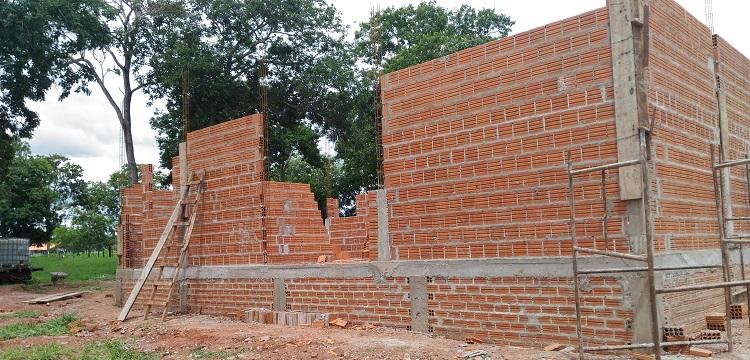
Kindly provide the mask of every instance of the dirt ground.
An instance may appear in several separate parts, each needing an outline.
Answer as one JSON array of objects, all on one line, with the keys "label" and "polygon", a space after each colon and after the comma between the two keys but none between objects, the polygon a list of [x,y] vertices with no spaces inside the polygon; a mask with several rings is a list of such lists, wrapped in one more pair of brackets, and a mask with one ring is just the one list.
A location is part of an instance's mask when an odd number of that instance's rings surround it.
[{"label": "dirt ground", "polygon": [[[557,360],[577,358],[570,348],[557,353],[538,349],[480,344],[468,344],[458,341],[381,327],[366,327],[315,329],[316,328],[250,324],[238,321],[201,315],[180,315],[162,323],[157,317],[144,321],[137,311],[132,312],[128,320],[122,323],[114,321],[119,310],[114,304],[109,288],[112,283],[101,283],[101,287],[95,287],[80,298],[57,302],[46,305],[29,305],[21,302],[43,295],[14,285],[0,287],[0,313],[23,310],[37,310],[43,314],[39,321],[65,313],[76,313],[82,320],[77,333],[64,336],[46,336],[0,341],[0,348],[27,346],[52,342],[72,347],[99,340],[115,339],[134,344],[139,350],[157,355],[164,359],[213,358],[218,359],[362,359],[456,359]],[[714,359],[750,359],[750,343],[747,320],[736,320],[734,324],[739,330],[735,337],[736,350],[733,354],[718,353],[722,347],[703,347],[715,351]],[[600,355],[588,357],[594,359],[631,359],[631,356]],[[79,289],[74,286],[59,286],[44,292],[53,293]],[[695,359],[685,355],[669,355],[664,358],[672,360]],[[0,320],[0,326],[13,320]]]}]

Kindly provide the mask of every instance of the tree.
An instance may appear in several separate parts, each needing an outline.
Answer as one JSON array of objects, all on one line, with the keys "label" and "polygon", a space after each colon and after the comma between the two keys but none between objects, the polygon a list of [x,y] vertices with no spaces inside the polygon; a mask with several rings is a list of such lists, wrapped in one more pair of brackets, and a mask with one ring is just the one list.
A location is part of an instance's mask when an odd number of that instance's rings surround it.
[{"label": "tree", "polygon": [[263,80],[268,86],[268,117],[270,138],[270,164],[279,180],[284,180],[284,165],[293,153],[298,153],[307,163],[319,168],[323,165],[323,158],[317,148],[318,138],[346,121],[345,114],[339,111],[349,101],[355,60],[345,39],[345,30],[333,7],[320,0],[194,0],[179,4],[163,2],[164,7],[170,7],[169,16],[154,19],[153,46],[162,56],[152,58],[150,80],[155,85],[149,89],[152,98],[166,98],[167,108],[152,119],[152,126],[158,130],[162,166],[171,168],[171,158],[177,154],[177,144],[183,137],[181,114],[182,91],[181,78],[186,71],[190,76],[190,129],[194,130],[260,111],[258,66],[263,58],[270,76]]},{"label": "tree", "polygon": [[81,180],[82,168],[59,155],[40,156],[31,154],[27,144],[16,142],[14,146],[16,155],[9,165],[6,176],[0,183],[0,236],[20,237],[29,238],[32,243],[43,243],[49,240],[54,228],[61,224],[64,218],[72,215],[70,209],[81,201],[85,183]]},{"label": "tree", "polygon": [[[105,28],[106,42],[97,44],[99,46],[83,49],[69,59],[69,65],[64,74],[65,96],[73,85],[84,91],[88,92],[87,82],[94,81],[106,98],[117,116],[123,136],[130,185],[137,182],[137,164],[135,159],[132,128],[132,115],[131,108],[134,95],[148,85],[146,78],[144,67],[152,54],[148,41],[149,37],[149,12],[151,3],[145,0],[107,0],[102,7],[107,10],[98,19],[101,26]],[[120,87],[114,89],[106,83],[106,78],[110,73],[120,77]],[[121,97],[117,98],[117,92],[121,92]]]},{"label": "tree", "polygon": [[356,51],[368,61],[372,56],[373,40],[371,30],[380,28],[380,36],[376,37],[383,60],[383,68],[386,73],[434,59],[505,36],[509,33],[514,22],[506,15],[497,12],[493,9],[483,9],[478,11],[469,5],[462,5],[458,10],[450,10],[439,6],[432,0],[428,2],[422,2],[416,6],[389,7],[375,15],[369,21],[362,23],[355,35]]},{"label": "tree", "polygon": [[106,41],[106,33],[97,19],[105,13],[99,0],[81,0],[77,1],[55,0],[38,1],[30,0],[0,1],[0,65],[0,177],[4,174],[12,159],[13,137],[29,138],[39,123],[39,115],[27,107],[27,101],[43,101],[46,93],[56,81],[65,83],[62,76],[70,57],[82,50],[93,47]]}]

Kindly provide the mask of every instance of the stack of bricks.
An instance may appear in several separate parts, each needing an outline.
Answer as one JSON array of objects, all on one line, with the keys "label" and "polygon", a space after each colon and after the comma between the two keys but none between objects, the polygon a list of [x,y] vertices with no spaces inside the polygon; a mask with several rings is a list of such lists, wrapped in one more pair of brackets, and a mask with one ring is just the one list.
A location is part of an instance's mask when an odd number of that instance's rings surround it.
[{"label": "stack of bricks", "polygon": [[725,331],[726,327],[727,315],[724,313],[713,312],[715,313],[708,313],[705,318],[706,318],[706,329],[710,330],[714,330]]},{"label": "stack of bricks", "polygon": [[[568,231],[569,209],[566,194],[565,152],[570,151],[577,167],[617,161],[612,81],[611,52],[608,34],[608,13],[604,8],[491,42],[385,75],[382,79],[384,167],[386,188],[392,196],[390,227],[395,259],[490,258],[516,256],[558,256],[571,254]],[[583,245],[603,245],[602,207],[596,179],[584,180],[577,193],[581,210],[578,214]],[[621,228],[623,207],[615,202],[609,222],[611,246],[622,251],[629,250]],[[607,190],[611,199],[617,199],[616,176],[607,178]]]},{"label": "stack of bricks", "polygon": [[741,303],[739,304],[734,304],[730,305],[731,319],[743,319],[747,318],[748,314],[748,311],[747,304]]},{"label": "stack of bricks", "polygon": [[377,210],[375,197],[375,193],[366,193],[355,195],[356,212],[356,216],[342,217],[338,216],[338,201],[335,199],[327,199],[327,210],[329,222],[328,229],[331,244],[334,254],[334,259],[343,257],[341,255],[344,251],[349,258],[357,260],[365,259],[370,259],[370,253],[377,255],[376,251],[377,237]]}]

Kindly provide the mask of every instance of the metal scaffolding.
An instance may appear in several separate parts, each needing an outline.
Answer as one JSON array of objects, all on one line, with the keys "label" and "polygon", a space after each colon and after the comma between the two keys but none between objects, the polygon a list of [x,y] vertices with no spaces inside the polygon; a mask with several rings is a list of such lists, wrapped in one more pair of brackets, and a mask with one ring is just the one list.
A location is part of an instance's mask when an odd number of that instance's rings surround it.
[{"label": "metal scaffolding", "polygon": [[[736,239],[726,239],[723,224],[727,221],[736,221],[740,218],[724,219],[720,209],[722,201],[718,193],[721,184],[717,182],[717,170],[730,166],[750,164],[750,159],[725,163],[713,164],[714,184],[717,193],[717,208],[721,232],[721,247],[722,265],[667,266],[656,266],[654,256],[654,235],[652,217],[650,207],[651,197],[651,180],[649,174],[648,130],[640,129],[638,134],[639,138],[639,155],[638,159],[579,169],[574,169],[569,151],[567,157],[568,189],[568,197],[570,209],[570,234],[572,242],[572,261],[573,269],[577,343],[579,359],[584,359],[586,352],[652,348],[655,360],[661,360],[661,347],[666,346],[676,346],[725,343],[732,352],[731,304],[732,300],[731,287],[743,285],[750,289],[750,281],[745,280],[743,271],[743,281],[731,281],[730,262],[726,244],[730,241],[737,244]],[[581,311],[580,275],[627,273],[629,272],[645,272],[647,275],[650,303],[651,332],[652,342],[644,343],[585,347],[583,343]],[[657,306],[657,295],[669,293],[705,290],[718,288],[725,288],[726,326],[726,338],[715,340],[699,340],[663,342]],[[642,232],[645,238],[645,254],[638,254],[618,252],[614,246],[611,250],[608,245],[607,224],[609,217],[606,210],[607,200],[605,185],[607,171],[622,168],[629,166],[640,166],[641,171],[642,191],[641,202],[644,228]],[[605,249],[598,249],[595,242],[592,248],[579,246],[576,230],[576,224],[574,184],[575,177],[597,172],[601,173],[601,191],[605,210],[602,220],[605,225],[603,230]],[[673,271],[714,268],[722,267],[724,278],[724,282],[668,288],[656,288],[655,275],[656,271]],[[578,258],[580,253],[613,257],[645,263],[645,266],[619,268],[579,269]],[[750,240],[742,240],[741,244],[750,244]],[[750,238],[750,234],[742,237]]]}]

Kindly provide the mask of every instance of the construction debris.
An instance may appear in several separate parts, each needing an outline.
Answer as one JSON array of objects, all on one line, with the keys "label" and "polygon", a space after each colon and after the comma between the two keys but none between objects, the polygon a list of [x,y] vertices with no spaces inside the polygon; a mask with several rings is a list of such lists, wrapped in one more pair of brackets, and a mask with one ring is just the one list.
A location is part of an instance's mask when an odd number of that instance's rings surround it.
[{"label": "construction debris", "polygon": [[[671,353],[686,353],[689,349],[689,345],[670,345],[668,346],[667,346],[666,350]],[[691,339],[690,338],[686,336],[667,336],[666,338],[667,342],[687,341]]]},{"label": "construction debris", "polygon": [[475,350],[471,351],[462,353],[461,358],[463,360],[486,360],[491,359],[491,356],[487,351],[483,350]]},{"label": "construction debris", "polygon": [[549,345],[544,348],[545,351],[559,351],[565,348],[567,346],[562,344],[556,343],[554,343]]},{"label": "construction debris", "polygon": [[83,292],[70,292],[68,293],[59,293],[51,295],[47,295],[29,300],[23,301],[24,303],[33,304],[47,304],[47,303],[81,297],[83,294]]},{"label": "construction debris", "polygon": [[342,318],[336,318],[329,323],[332,325],[333,325],[337,326],[341,328],[345,328],[347,326],[348,322]]},{"label": "construction debris", "polygon": [[701,357],[710,357],[712,356],[712,352],[708,350],[700,348],[692,347],[689,350],[688,354],[691,355]]}]

